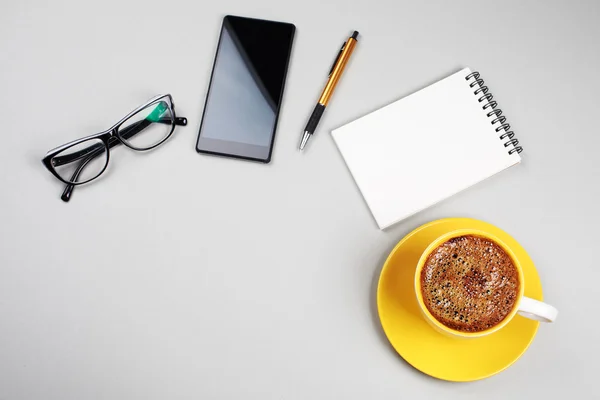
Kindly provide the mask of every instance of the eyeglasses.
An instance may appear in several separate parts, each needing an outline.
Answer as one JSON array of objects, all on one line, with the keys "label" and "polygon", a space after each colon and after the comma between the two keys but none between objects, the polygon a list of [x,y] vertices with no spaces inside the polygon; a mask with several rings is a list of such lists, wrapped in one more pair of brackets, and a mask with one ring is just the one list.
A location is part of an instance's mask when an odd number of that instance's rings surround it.
[{"label": "eyeglasses", "polygon": [[150,150],[164,143],[172,134],[176,125],[181,126],[187,125],[187,118],[176,117],[171,94],[167,94],[154,97],[128,114],[110,128],[102,132],[70,142],[49,151],[42,161],[45,166],[54,176],[67,185],[61,197],[63,201],[68,202],[75,186],[88,183],[99,177],[106,170],[110,157],[110,149],[120,144],[136,151],[145,151]]}]

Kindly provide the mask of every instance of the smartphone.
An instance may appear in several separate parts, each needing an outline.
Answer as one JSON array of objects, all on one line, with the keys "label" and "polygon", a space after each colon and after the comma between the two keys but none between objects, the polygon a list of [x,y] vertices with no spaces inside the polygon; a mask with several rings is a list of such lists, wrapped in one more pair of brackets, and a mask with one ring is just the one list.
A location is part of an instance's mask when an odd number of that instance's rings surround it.
[{"label": "smartphone", "polygon": [[295,29],[294,24],[233,16],[226,16],[223,21],[196,146],[197,152],[257,161],[268,163],[271,158],[278,118],[281,106]]}]

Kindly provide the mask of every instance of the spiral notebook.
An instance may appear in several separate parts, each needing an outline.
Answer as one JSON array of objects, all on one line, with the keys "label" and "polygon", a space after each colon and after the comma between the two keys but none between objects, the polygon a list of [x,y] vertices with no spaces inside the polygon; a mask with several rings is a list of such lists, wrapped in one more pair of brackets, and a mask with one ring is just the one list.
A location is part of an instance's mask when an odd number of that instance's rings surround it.
[{"label": "spiral notebook", "polygon": [[478,73],[467,68],[417,92],[332,131],[333,138],[380,229],[385,228],[435,204],[499,172],[520,162],[521,148],[497,103]]}]

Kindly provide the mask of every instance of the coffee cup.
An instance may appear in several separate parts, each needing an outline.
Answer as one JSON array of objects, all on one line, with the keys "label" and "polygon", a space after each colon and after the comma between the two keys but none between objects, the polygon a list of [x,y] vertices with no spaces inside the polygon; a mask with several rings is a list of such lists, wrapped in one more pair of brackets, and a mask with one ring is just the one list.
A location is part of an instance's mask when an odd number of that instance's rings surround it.
[{"label": "coffee cup", "polygon": [[[525,285],[522,265],[510,247],[494,235],[480,230],[466,229],[461,229],[449,232],[432,241],[422,254],[417,265],[414,282],[415,291],[420,310],[427,322],[440,332],[446,335],[457,338],[476,338],[491,334],[503,328],[518,314],[524,317],[543,322],[554,322],[558,313],[557,309],[550,305],[524,296],[524,289]],[[499,256],[507,260],[506,255],[510,259],[516,273],[512,280],[518,280],[518,285],[514,284],[514,291],[509,295],[512,307],[497,323],[476,331],[463,330],[453,326],[446,321],[442,323],[442,317],[438,320],[427,307],[423,293],[423,289],[430,290],[423,287],[422,272],[431,255],[445,244],[468,239],[482,243],[491,243],[487,249],[491,252],[493,246]],[[473,274],[478,274],[475,284],[483,287],[487,282],[495,280],[499,288],[506,290],[504,281],[498,281],[498,277],[493,268],[486,270],[489,266],[489,260],[488,265],[481,268],[474,266],[464,269],[468,272],[455,272],[459,275],[451,278],[455,285],[473,285]],[[444,298],[437,301],[438,307],[453,307],[453,300],[451,296],[442,294]],[[469,307],[461,309],[461,323],[463,315],[466,321],[470,317],[469,310],[474,313],[475,309]],[[482,303],[484,295],[479,303],[480,311],[482,306],[488,308],[490,312],[495,311],[491,307],[499,302]],[[461,286],[461,290],[468,295],[476,296],[475,291],[464,290],[465,286]],[[443,273],[448,274],[454,271],[453,267],[443,267]],[[485,275],[487,270],[491,271],[489,279]],[[486,260],[483,256],[488,257],[494,256],[484,254],[481,259]],[[480,300],[475,299],[471,304],[476,304]],[[432,287],[432,293],[437,289]],[[509,304],[507,296],[506,304]],[[428,299],[432,296],[428,294]]]}]

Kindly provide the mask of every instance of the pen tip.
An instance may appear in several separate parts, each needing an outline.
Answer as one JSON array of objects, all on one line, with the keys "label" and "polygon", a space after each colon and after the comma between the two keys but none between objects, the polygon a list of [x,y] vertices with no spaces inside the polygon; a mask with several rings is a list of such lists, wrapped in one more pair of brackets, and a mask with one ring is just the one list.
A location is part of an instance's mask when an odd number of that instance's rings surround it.
[{"label": "pen tip", "polygon": [[305,132],[302,138],[299,148],[300,151],[303,151],[309,138],[310,138],[310,134],[307,132]]},{"label": "pen tip", "polygon": [[354,31],[351,37],[356,40],[357,40],[357,38],[359,34],[359,32],[358,31]]}]

